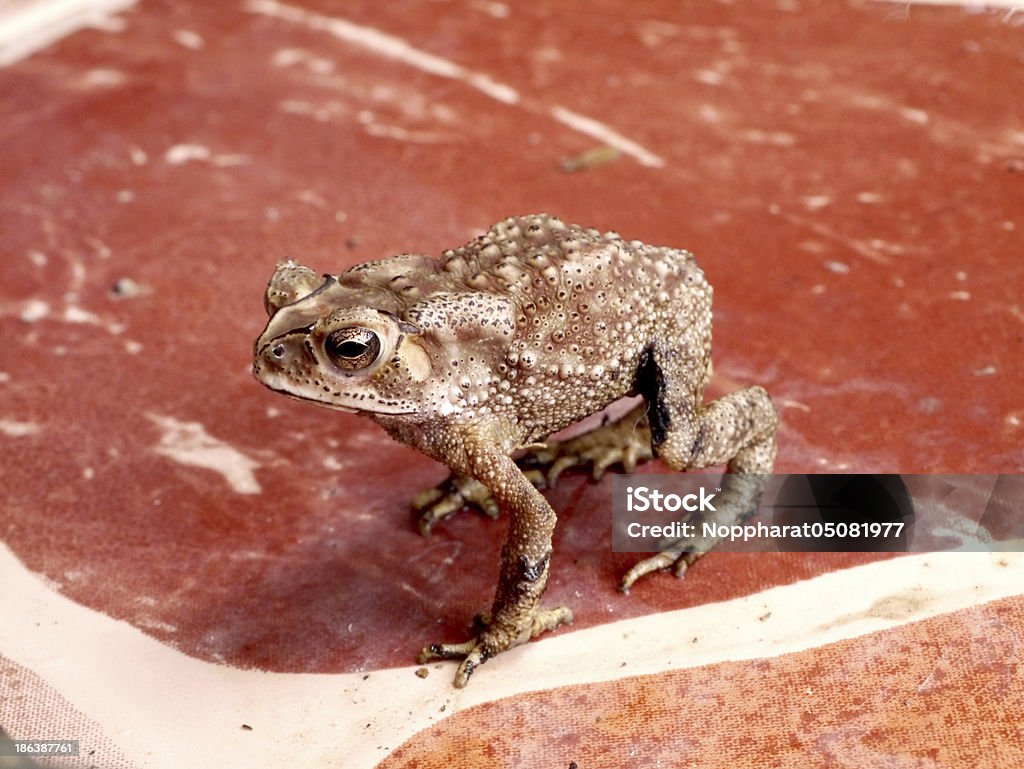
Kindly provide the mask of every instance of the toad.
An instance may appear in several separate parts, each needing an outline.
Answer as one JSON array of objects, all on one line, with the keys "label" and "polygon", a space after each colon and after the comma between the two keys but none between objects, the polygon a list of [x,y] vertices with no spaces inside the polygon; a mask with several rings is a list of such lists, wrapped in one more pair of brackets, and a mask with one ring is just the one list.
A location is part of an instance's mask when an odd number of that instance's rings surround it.
[{"label": "toad", "polygon": [[[758,485],[741,481],[772,472],[777,416],[765,389],[752,385],[705,404],[702,395],[710,377],[712,289],[691,253],[567,224],[542,214],[507,218],[476,239],[437,258],[411,253],[357,265],[338,275],[323,277],[291,260],[277,265],[264,299],[270,319],[254,350],[254,374],[261,384],[289,396],[372,418],[394,437],[450,467],[453,476],[443,485],[416,498],[423,532],[468,503],[511,517],[493,606],[479,634],[466,642],[430,644],[420,658],[461,659],[454,684],[462,688],[479,665],[501,652],[572,620],[568,607],[542,608],[541,599],[548,579],[556,514],[522,467],[550,482],[567,467],[590,464],[597,474],[616,462],[628,469],[654,454],[675,471],[725,464],[730,475],[741,480],[718,497],[736,507],[749,506]],[[626,396],[639,394],[644,400],[622,418],[567,441],[542,443],[546,438]],[[673,566],[679,575],[697,556],[678,542],[631,568],[622,581],[626,590],[643,574]]]}]

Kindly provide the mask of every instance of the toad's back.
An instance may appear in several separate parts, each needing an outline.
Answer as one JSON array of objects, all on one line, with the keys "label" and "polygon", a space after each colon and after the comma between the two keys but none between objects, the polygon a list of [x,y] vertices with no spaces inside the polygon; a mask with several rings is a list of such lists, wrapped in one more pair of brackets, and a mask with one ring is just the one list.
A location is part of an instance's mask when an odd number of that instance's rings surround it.
[{"label": "toad's back", "polygon": [[691,329],[690,341],[678,353],[692,357],[694,368],[702,370],[710,352],[711,288],[690,252],[656,247],[564,223],[546,214],[506,219],[468,245],[444,253],[443,271],[472,290],[509,297],[515,306],[515,334],[506,354],[507,375],[515,384],[511,411],[538,437],[573,423],[632,391],[643,354],[661,334],[679,338],[684,327]]}]

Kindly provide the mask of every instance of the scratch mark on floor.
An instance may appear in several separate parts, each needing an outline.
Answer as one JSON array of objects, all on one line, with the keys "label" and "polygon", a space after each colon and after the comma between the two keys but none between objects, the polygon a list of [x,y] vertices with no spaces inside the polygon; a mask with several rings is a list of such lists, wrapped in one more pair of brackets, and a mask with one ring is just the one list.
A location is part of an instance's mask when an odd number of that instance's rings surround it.
[{"label": "scratch mark on floor", "polygon": [[653,167],[663,167],[665,163],[663,159],[633,141],[628,139],[602,123],[591,118],[581,115],[561,106],[554,106],[551,111],[552,116],[559,122],[579,132],[589,136],[601,142],[637,159],[642,165]]},{"label": "scratch mark on floor", "polygon": [[383,32],[375,28],[357,24],[337,17],[326,16],[273,0],[248,0],[244,7],[249,11],[328,33],[338,39],[370,50],[382,56],[408,65],[429,74],[461,82],[490,98],[507,105],[518,106],[534,112],[544,112],[557,122],[569,128],[615,148],[646,166],[662,167],[666,164],[662,158],[603,123],[560,106],[546,107],[524,97],[513,87],[495,80],[485,73],[470,70],[452,61],[416,48],[403,39]]},{"label": "scratch mark on floor", "polygon": [[826,224],[791,214],[778,212],[781,218],[796,226],[807,229],[822,238],[842,245],[859,255],[879,264],[887,265],[892,261],[886,251],[897,253],[902,252],[902,247],[875,239],[870,241],[847,237]]}]

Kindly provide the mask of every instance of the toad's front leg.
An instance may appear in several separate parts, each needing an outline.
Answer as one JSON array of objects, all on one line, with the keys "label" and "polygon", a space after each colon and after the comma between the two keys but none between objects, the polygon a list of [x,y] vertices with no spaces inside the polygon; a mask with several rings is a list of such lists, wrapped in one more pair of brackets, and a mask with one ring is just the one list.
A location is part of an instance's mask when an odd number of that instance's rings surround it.
[{"label": "toad's front leg", "polygon": [[419,660],[464,658],[455,676],[455,687],[463,687],[478,666],[502,651],[523,643],[545,631],[573,621],[569,608],[541,609],[540,601],[547,583],[556,517],[551,507],[510,457],[494,452],[473,455],[470,461],[472,475],[487,487],[510,518],[510,530],[503,549],[499,581],[488,624],[475,640],[458,644],[433,644],[423,649]]}]

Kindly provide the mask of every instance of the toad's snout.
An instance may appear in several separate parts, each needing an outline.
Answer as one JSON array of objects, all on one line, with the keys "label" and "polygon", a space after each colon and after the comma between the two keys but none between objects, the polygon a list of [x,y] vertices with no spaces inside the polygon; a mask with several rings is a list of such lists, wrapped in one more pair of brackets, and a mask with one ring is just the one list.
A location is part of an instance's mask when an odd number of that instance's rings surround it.
[{"label": "toad's snout", "polygon": [[257,341],[253,362],[253,374],[258,380],[274,389],[286,389],[279,386],[279,378],[292,375],[316,365],[316,359],[305,335],[290,337],[283,337],[265,341],[261,339]]}]

